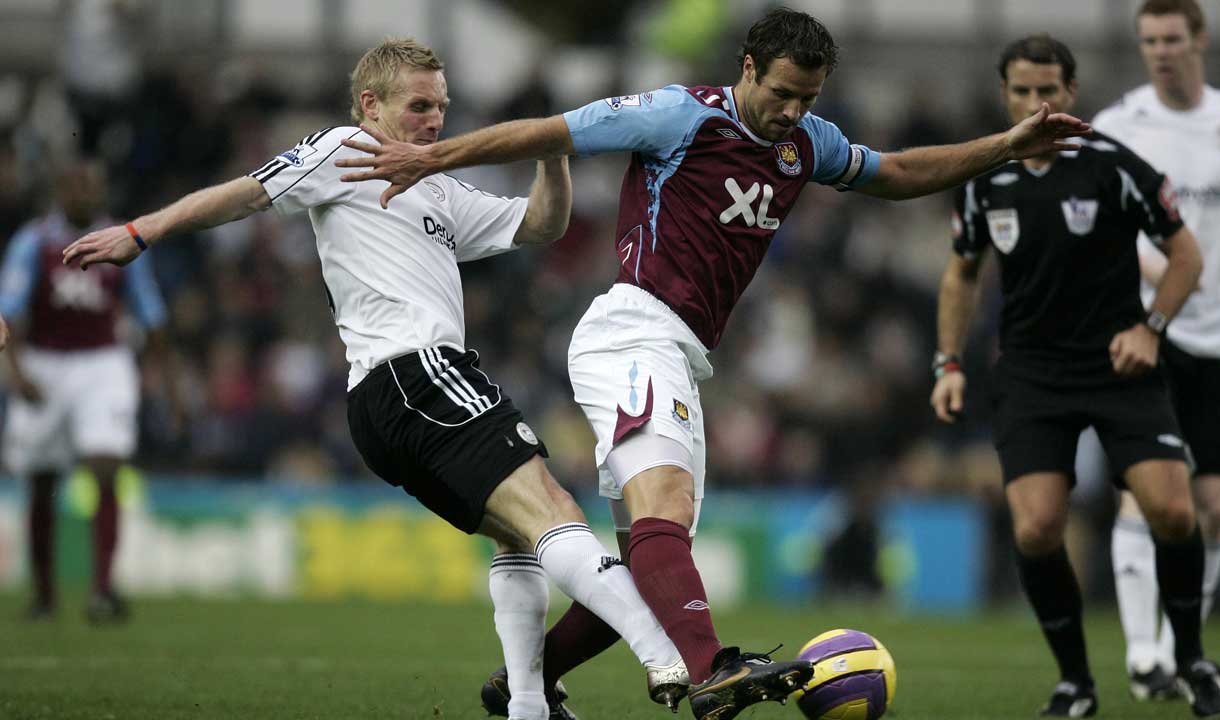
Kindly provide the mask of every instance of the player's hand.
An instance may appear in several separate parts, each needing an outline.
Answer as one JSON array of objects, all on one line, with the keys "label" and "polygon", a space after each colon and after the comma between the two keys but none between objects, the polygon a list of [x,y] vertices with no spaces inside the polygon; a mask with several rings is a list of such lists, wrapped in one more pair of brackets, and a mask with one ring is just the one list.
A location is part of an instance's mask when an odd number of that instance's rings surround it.
[{"label": "player's hand", "polygon": [[1120,377],[1135,377],[1143,374],[1154,368],[1158,363],[1159,337],[1147,325],[1141,322],[1131,328],[1116,335],[1108,347],[1113,369]]},{"label": "player's hand", "polygon": [[381,195],[381,206],[385,209],[392,198],[405,191],[431,172],[426,163],[428,146],[424,146],[393,140],[371,126],[361,125],[362,130],[377,140],[378,144],[349,139],[342,140],[342,145],[370,154],[365,157],[343,158],[336,161],[336,166],[344,168],[368,167],[372,170],[343,174],[340,179],[344,182],[358,182],[370,180],[386,180],[392,184]]},{"label": "player's hand", "polygon": [[966,385],[965,375],[960,371],[947,371],[937,380],[931,396],[930,403],[940,421],[948,423],[955,423],[960,416],[964,405],[964,396]]},{"label": "player's hand", "polygon": [[1049,106],[1044,102],[1039,111],[1010,129],[1006,137],[1011,159],[1018,160],[1043,155],[1052,151],[1067,151],[1079,149],[1080,145],[1064,141],[1069,138],[1092,134],[1092,128],[1088,123],[1065,113],[1051,113]]},{"label": "player's hand", "polygon": [[99,263],[107,263],[121,266],[130,263],[142,252],[124,225],[110,227],[87,234],[66,247],[63,252],[63,265],[70,265],[74,262],[78,263],[81,270],[86,270],[89,266]]}]

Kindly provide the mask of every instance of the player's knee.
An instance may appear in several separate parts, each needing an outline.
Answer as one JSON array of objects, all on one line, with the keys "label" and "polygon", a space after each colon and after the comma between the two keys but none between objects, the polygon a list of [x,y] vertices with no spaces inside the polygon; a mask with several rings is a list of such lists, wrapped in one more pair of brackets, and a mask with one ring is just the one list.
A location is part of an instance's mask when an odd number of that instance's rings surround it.
[{"label": "player's knee", "polygon": [[1055,514],[1046,514],[1017,518],[1014,522],[1014,537],[1018,550],[1025,556],[1042,556],[1054,551],[1063,544],[1064,530],[1064,523],[1061,517]]},{"label": "player's knee", "polygon": [[1159,539],[1172,542],[1176,542],[1186,539],[1195,530],[1196,518],[1192,501],[1188,494],[1169,496],[1152,508],[1145,508],[1145,515],[1154,536]]}]

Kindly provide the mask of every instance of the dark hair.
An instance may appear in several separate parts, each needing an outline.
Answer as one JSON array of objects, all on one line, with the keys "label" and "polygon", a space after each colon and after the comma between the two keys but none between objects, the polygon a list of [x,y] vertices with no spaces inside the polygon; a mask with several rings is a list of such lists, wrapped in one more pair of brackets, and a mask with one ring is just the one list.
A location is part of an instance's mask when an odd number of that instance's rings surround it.
[{"label": "dark hair", "polygon": [[1183,15],[1187,22],[1190,33],[1196,35],[1205,29],[1205,22],[1203,13],[1199,4],[1194,0],[1145,0],[1137,13],[1136,18],[1146,15],[1160,16],[1178,14]]},{"label": "dark hair", "polygon": [[806,68],[826,67],[830,73],[836,68],[838,60],[838,49],[828,29],[811,15],[784,7],[779,7],[771,11],[751,26],[746,39],[740,47],[737,58],[739,67],[743,66],[745,55],[753,57],[757,73],[756,78],[761,78],[766,72],[771,61],[778,58],[787,58],[797,65]]},{"label": "dark hair", "polygon": [[1041,33],[1020,39],[1010,44],[1001,54],[997,67],[1002,80],[1007,81],[1007,70],[1010,63],[1017,60],[1026,60],[1036,64],[1052,64],[1061,66],[1063,83],[1069,87],[1075,78],[1076,62],[1071,52],[1066,45],[1045,33]]}]

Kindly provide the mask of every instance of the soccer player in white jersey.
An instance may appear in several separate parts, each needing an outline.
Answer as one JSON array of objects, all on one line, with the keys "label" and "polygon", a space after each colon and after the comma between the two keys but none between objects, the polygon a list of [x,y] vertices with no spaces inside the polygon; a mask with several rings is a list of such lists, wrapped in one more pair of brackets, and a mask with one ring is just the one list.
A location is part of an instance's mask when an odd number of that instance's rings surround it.
[{"label": "soccer player in white jersey", "polygon": [[[768,657],[719,643],[703,584],[690,552],[704,491],[705,439],[698,384],[712,374],[709,353],[719,342],[731,310],[761,264],[770,241],[804,189],[813,182],[896,200],[940,191],[1009,160],[1074,147],[1063,139],[1089,132],[1088,124],[1045,108],[1007,132],[961,144],[884,153],[849,143],[836,126],[809,112],[837,62],[837,47],[825,26],[807,14],[780,7],[751,26],[738,58],[741,72],[733,85],[671,86],[654,91],[599,100],[557,117],[509,122],[424,148],[387,139],[379,144],[344,141],[369,156],[337,161],[342,167],[372,167],[344,177],[351,180],[393,180],[383,203],[429,174],[451,168],[571,154],[633,153],[621,192],[615,244],[621,263],[618,278],[608,293],[596,299],[575,330],[569,352],[569,373],[576,397],[596,435],[602,495],[609,498],[637,587],[681,652],[691,675],[690,702],[696,718],[729,719],[738,713],[746,696],[730,685],[735,678],[765,669]],[[603,649],[604,633],[590,632],[585,641],[566,644],[587,651]]]},{"label": "soccer player in white jersey", "polygon": [[[271,207],[283,215],[306,210],[313,226],[331,308],[350,361],[348,419],[353,438],[367,464],[383,479],[404,489],[458,529],[492,537],[498,546],[489,577],[496,622],[512,684],[508,715],[523,720],[573,717],[543,690],[541,660],[548,596],[545,576],[623,635],[646,669],[650,693],[658,702],[683,692],[689,682],[679,654],[641,598],[629,573],[590,532],[581,511],[545,468],[546,450],[507,397],[481,370],[477,353],[465,347],[462,288],[457,263],[556,240],[567,229],[572,189],[564,156],[541,162],[528,199],[495,197],[444,174],[426,177],[387,212],[377,201],[385,185],[340,183],[336,159],[361,155],[339,144],[344,139],[373,139],[350,125],[317,131],[247,176],[191,194],[157,212],[83,236],[63,251],[63,262],[86,268],[98,263],[126,264],[152,245],[176,233],[223,224]],[[431,50],[414,41],[390,39],[369,51],[356,65],[351,84],[353,118],[387,137],[423,146],[437,141],[449,102],[442,63]]]},{"label": "soccer player in white jersey", "polygon": [[[1206,545],[1202,612],[1207,616],[1220,576],[1220,141],[1220,91],[1205,83],[1203,54],[1207,40],[1203,13],[1195,0],[1146,0],[1136,14],[1139,49],[1151,82],[1132,90],[1097,116],[1094,126],[1129,146],[1172,181],[1183,221],[1195,234],[1205,259],[1199,286],[1166,329],[1167,341],[1162,343],[1161,361],[1169,379],[1176,412],[1193,457],[1194,485],[1198,514]],[[1174,636],[1168,622],[1161,621],[1155,573],[1154,547],[1149,528],[1129,493],[1123,493],[1112,537],[1112,557],[1121,617],[1127,644],[1127,662],[1132,694],[1140,700],[1175,696]],[[1148,305],[1166,265],[1164,257],[1142,236],[1140,242],[1144,302]]]}]

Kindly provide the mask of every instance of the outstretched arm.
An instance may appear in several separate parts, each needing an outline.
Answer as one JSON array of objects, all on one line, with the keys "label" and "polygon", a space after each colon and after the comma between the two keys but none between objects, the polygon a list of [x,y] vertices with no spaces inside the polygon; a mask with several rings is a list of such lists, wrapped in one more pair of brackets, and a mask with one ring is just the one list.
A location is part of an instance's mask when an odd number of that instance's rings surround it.
[{"label": "outstretched arm", "polygon": [[566,231],[570,217],[572,202],[572,191],[567,156],[537,162],[537,174],[529,196],[525,215],[513,239],[514,245],[537,244],[547,244],[558,240]]},{"label": "outstretched arm", "polygon": [[389,200],[407,189],[424,177],[443,171],[479,165],[508,163],[530,159],[547,160],[575,153],[568,126],[562,115],[547,118],[511,121],[492,126],[448,140],[428,145],[420,145],[392,140],[373,127],[361,126],[363,130],[377,140],[377,144],[348,139],[342,141],[343,145],[370,154],[362,157],[340,159],[334,164],[344,168],[372,168],[361,172],[351,172],[340,177],[345,183],[377,179],[388,180],[392,184],[381,196],[382,208],[387,207]]},{"label": "outstretched arm", "polygon": [[882,155],[877,173],[872,180],[858,188],[860,192],[887,199],[899,200],[922,196],[957,186],[969,179],[1007,162],[1042,155],[1049,152],[1078,149],[1077,145],[1064,141],[1069,138],[1085,135],[1091,132],[1090,126],[1077,118],[1061,113],[1051,114],[1045,103],[1040,111],[1005,132],[954,145],[922,147]]},{"label": "outstretched arm", "polygon": [[[151,245],[167,236],[216,226],[240,219],[270,206],[270,199],[260,182],[251,177],[245,176],[189,194],[161,210],[138,218],[131,223],[147,245]],[[63,251],[63,263],[67,265],[76,261],[83,271],[93,264],[104,262],[124,266],[139,255],[141,250],[125,225],[118,225],[93,232],[75,241]]]}]

